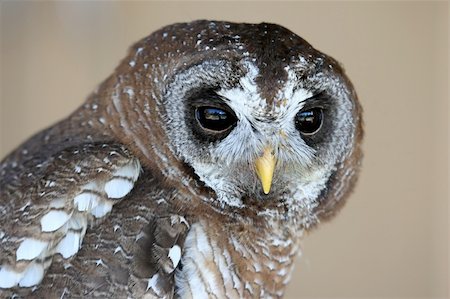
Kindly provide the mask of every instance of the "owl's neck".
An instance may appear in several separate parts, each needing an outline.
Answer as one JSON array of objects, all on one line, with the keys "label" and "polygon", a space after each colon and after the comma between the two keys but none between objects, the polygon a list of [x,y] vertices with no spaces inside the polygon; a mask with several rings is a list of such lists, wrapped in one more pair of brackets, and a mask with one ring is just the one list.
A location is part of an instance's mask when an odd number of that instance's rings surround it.
[{"label": "owl's neck", "polygon": [[182,261],[182,268],[176,274],[178,294],[181,298],[190,298],[194,294],[200,298],[208,298],[212,297],[223,298],[245,298],[254,297],[258,298],[275,297],[282,297],[285,287],[290,279],[295,257],[299,250],[300,233],[283,231],[272,228],[272,230],[244,225],[227,226],[207,221],[200,221],[192,226],[185,242],[185,251]]}]

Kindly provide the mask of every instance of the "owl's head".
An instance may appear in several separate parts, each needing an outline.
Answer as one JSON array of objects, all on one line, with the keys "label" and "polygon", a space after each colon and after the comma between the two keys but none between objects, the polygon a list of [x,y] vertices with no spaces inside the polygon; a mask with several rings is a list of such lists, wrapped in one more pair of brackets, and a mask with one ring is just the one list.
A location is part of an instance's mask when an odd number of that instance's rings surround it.
[{"label": "owl's head", "polygon": [[[216,205],[242,209],[256,202],[284,208],[289,213],[301,213],[306,215],[305,225],[313,224],[318,218],[333,213],[355,180],[361,154],[359,144],[362,136],[360,107],[352,85],[337,62],[314,48],[301,38],[283,27],[272,24],[240,24],[221,22],[198,21],[186,24],[175,24],[162,29],[134,46],[133,61],[126,61],[126,67],[139,68],[131,73],[141,91],[135,98],[148,107],[147,120],[142,122],[158,128],[158,133],[153,129],[151,145],[141,140],[141,151],[145,147],[152,149],[163,173],[167,178],[180,176],[180,172],[167,170],[175,164],[167,161],[173,158],[177,163],[187,165],[195,175],[178,179],[188,185],[193,181],[199,182],[213,191],[214,197],[206,199]],[[163,141],[165,149],[155,149],[155,142]],[[260,212],[265,214],[264,205],[259,204]]]}]

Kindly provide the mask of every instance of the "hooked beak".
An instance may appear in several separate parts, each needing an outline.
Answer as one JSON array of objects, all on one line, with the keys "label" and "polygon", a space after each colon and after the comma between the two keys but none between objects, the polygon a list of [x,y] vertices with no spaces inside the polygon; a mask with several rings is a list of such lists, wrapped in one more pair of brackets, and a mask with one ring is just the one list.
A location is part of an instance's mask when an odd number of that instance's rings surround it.
[{"label": "hooked beak", "polygon": [[263,189],[263,193],[268,194],[271,188],[274,170],[275,169],[276,159],[270,146],[266,147],[262,156],[256,159],[255,164],[256,168],[256,172],[261,182]]}]

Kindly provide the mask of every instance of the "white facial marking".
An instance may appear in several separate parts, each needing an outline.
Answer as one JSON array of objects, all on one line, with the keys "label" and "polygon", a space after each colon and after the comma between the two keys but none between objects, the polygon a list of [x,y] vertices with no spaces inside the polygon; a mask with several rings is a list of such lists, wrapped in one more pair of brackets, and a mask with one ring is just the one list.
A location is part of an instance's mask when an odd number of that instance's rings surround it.
[{"label": "white facial marking", "polygon": [[43,232],[51,232],[56,230],[60,228],[67,222],[70,217],[70,215],[63,211],[60,211],[52,210],[42,217],[41,222],[40,220],[41,226],[41,228]]},{"label": "white facial marking", "polygon": [[17,261],[22,260],[31,260],[37,257],[47,248],[48,244],[47,242],[29,238],[28,240],[28,238],[23,241],[22,242],[17,250],[16,255],[16,259]]},{"label": "white facial marking", "polygon": [[[295,72],[287,69],[288,78],[285,84],[279,91],[275,99],[266,99],[262,97],[256,82],[259,72],[258,68],[248,61],[245,65],[248,71],[239,81],[239,86],[230,89],[222,88],[217,93],[225,99],[225,101],[237,116],[238,122],[236,126],[227,137],[219,142],[211,148],[211,156],[219,162],[214,163],[194,160],[190,162],[196,173],[203,182],[215,191],[218,201],[233,207],[243,207],[236,185],[240,185],[242,181],[251,181],[255,176],[252,172],[252,166],[257,158],[267,146],[271,146],[277,157],[278,170],[288,165],[296,167],[290,171],[301,172],[303,167],[307,167],[314,156],[314,150],[305,144],[295,126],[295,117],[299,110],[303,107],[305,100],[312,96],[311,92],[298,86],[299,80]],[[236,178],[236,168],[244,165],[250,165],[242,172],[243,177]],[[283,180],[276,170],[274,181]],[[273,102],[272,106],[268,106],[269,102]]]}]

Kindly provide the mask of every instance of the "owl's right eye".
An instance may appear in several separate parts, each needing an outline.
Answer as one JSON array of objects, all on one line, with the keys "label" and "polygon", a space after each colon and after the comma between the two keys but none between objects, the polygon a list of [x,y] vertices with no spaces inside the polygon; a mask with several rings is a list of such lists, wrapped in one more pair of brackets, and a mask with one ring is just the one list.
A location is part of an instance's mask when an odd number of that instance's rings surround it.
[{"label": "owl's right eye", "polygon": [[237,120],[236,116],[232,112],[222,108],[210,106],[203,106],[195,108],[195,117],[200,126],[205,130],[214,132],[221,133],[225,132],[232,128],[236,124]]}]

